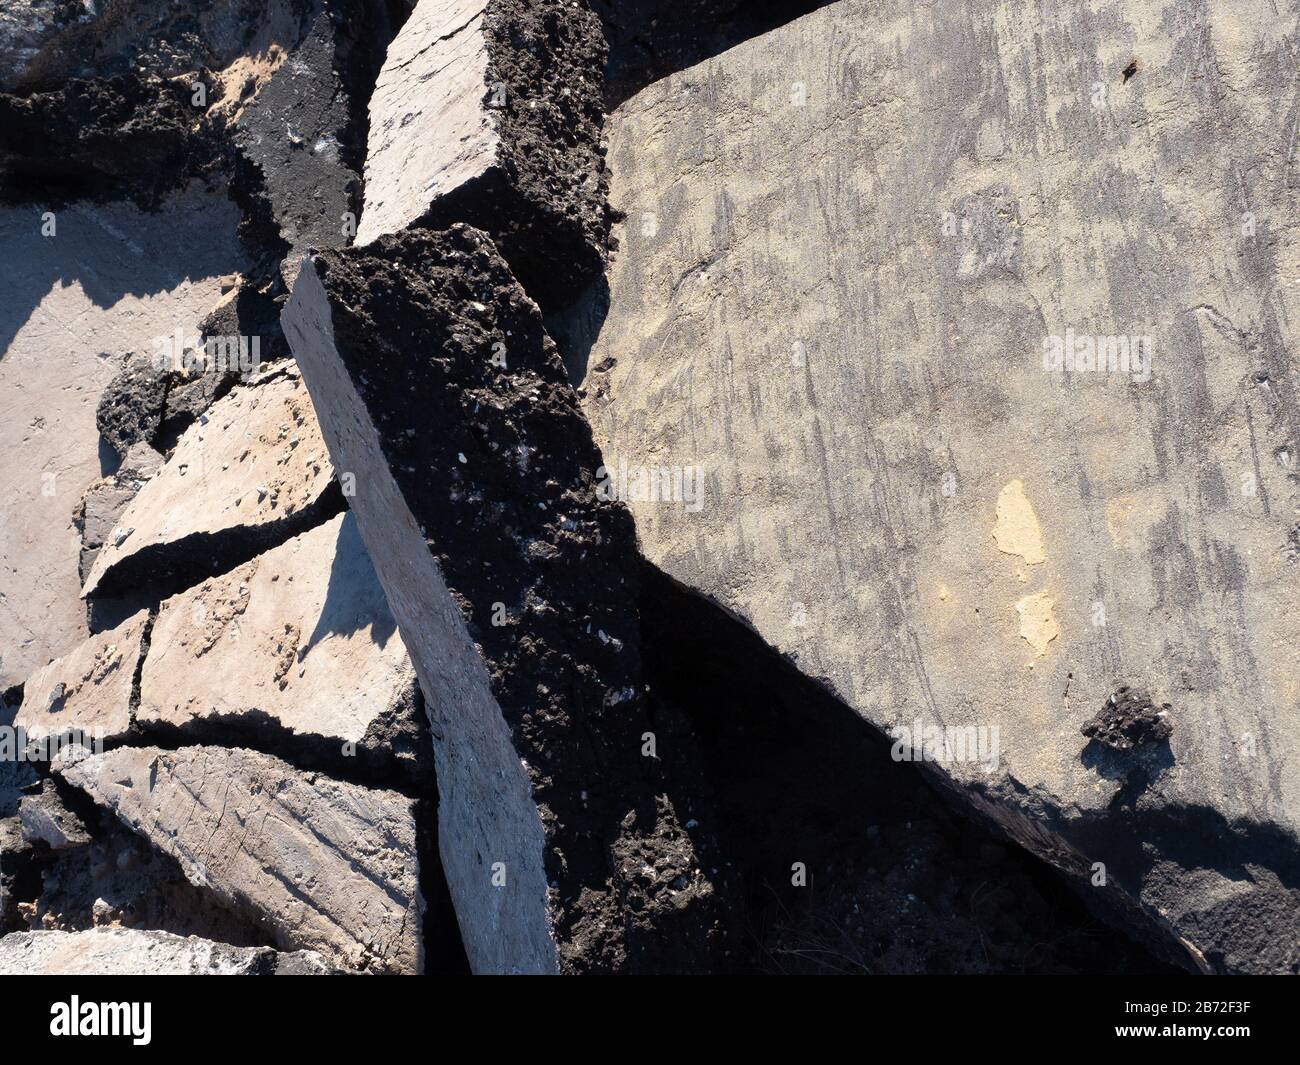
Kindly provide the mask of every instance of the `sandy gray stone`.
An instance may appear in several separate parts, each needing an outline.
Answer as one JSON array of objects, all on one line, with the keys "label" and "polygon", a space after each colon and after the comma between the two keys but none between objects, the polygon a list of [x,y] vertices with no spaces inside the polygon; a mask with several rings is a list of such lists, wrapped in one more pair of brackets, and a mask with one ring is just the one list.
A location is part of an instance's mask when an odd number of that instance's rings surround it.
[{"label": "sandy gray stone", "polygon": [[60,777],[83,790],[157,848],[176,859],[192,884],[206,889],[232,909],[259,923],[283,949],[314,949],[340,967],[360,971],[415,973],[423,968],[421,918],[424,906],[419,887],[413,802],[397,793],[367,788],[300,771],[271,756],[244,749],[188,747],[173,751],[141,746],[57,762]]},{"label": "sandy gray stone", "polygon": [[183,937],[166,932],[115,927],[103,927],[77,932],[49,930],[13,933],[0,939],[0,975],[111,975],[326,975],[339,970],[313,951],[280,952],[264,947],[236,947],[191,936]]},{"label": "sandy gray stone", "polygon": [[379,741],[373,730],[387,718],[415,713],[415,673],[352,515],[344,513],[231,571],[165,601],[160,608],[141,676],[137,722],[181,727],[206,720],[226,727],[245,721],[254,729],[264,719],[288,731],[298,745],[305,740],[328,741],[341,756]]},{"label": "sandy gray stone", "polygon": [[[1159,0],[1126,5],[938,4],[843,0],[647,88],[609,118],[612,206],[627,214],[609,277],[609,311],[586,361],[585,406],[606,460],[609,490],[630,500],[646,556],[682,584],[714,600],[925,763],[943,784],[1075,877],[1087,896],[1180,953],[1188,944],[1213,970],[1286,972],[1300,967],[1300,740],[1289,722],[1300,697],[1295,329],[1300,312],[1293,135],[1289,45],[1297,20],[1262,2],[1196,7]],[[1090,751],[1080,729],[1124,685],[1145,690],[1173,724],[1166,753]],[[1054,363],[1069,342],[1084,369]]]},{"label": "sandy gray stone", "polygon": [[184,586],[280,542],[313,525],[339,505],[330,490],[333,473],[307,393],[295,368],[288,366],[268,371],[217,403],[184,434],[163,468],[141,488],[122,514],[86,578],[83,595],[113,594],[138,583]]},{"label": "sandy gray stone", "polygon": [[147,444],[139,443],[129,449],[120,466],[114,473],[91,484],[83,496],[79,509],[74,515],[74,522],[80,530],[82,542],[79,560],[79,572],[83,581],[88,574],[100,549],[115,527],[121,514],[142,485],[161,468],[164,457]]},{"label": "sandy gray stone", "polygon": [[24,696],[13,723],[35,742],[74,740],[87,743],[116,741],[126,735],[131,723],[131,704],[136,671],[147,644],[149,613],[141,611],[114,629],[94,635],[63,657],[55,660],[32,675],[24,685]]}]

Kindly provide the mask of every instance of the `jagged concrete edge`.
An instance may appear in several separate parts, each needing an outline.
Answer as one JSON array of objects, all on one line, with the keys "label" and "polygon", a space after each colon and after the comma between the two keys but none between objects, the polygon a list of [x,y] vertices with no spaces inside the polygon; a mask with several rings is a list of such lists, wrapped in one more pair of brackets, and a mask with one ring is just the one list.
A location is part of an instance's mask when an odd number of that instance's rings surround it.
[{"label": "jagged concrete edge", "polygon": [[[544,865],[544,831],[527,774],[515,751],[505,719],[491,691],[489,676],[420,530],[384,459],[379,434],[336,349],[330,306],[311,256],[304,260],[280,320],[311,397],[336,470],[356,475],[353,512],[419,677],[432,730],[438,786],[439,851],[471,968],[476,973],[559,973],[559,954],[553,935]],[[491,866],[501,861],[508,872],[505,887],[491,886]]]}]

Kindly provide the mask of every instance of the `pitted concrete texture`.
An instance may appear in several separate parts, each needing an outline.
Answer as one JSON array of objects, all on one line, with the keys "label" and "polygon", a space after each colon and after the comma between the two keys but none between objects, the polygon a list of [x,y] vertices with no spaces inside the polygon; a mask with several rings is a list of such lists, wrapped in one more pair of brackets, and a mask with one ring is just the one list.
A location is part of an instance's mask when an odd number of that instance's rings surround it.
[{"label": "pitted concrete texture", "polygon": [[342,744],[359,744],[386,718],[410,712],[416,684],[415,673],[352,515],[340,515],[231,571],[163,602],[141,676],[139,723],[184,726],[196,720],[213,719],[225,723],[247,718],[252,725],[266,716],[298,737],[327,739]]}]

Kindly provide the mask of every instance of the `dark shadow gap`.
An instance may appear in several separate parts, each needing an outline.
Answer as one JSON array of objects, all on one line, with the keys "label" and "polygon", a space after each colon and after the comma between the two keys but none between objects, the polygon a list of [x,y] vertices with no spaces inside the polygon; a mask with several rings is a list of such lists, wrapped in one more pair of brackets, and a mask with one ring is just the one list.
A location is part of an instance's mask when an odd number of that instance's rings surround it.
[{"label": "dark shadow gap", "polygon": [[[1092,915],[1062,875],[1013,844],[954,812],[912,764],[892,761],[887,741],[853,711],[797,672],[747,627],[646,563],[641,580],[644,673],[654,695],[685,708],[703,752],[703,769],[715,792],[722,850],[740,880],[742,907],[738,969],[774,973],[1180,973]],[[806,869],[806,886],[794,886],[798,862]]]}]

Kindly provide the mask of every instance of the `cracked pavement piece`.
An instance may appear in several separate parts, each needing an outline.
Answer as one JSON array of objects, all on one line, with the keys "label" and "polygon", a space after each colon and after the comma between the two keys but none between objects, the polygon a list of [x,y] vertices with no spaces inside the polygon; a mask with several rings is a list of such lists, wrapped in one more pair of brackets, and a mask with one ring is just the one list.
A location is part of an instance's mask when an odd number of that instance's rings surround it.
[{"label": "cracked pavement piece", "polygon": [[[1200,8],[1161,0],[1125,4],[932,4],[921,17],[911,0],[842,0],[644,89],[607,118],[612,208],[625,213],[609,275],[608,312],[587,360],[583,409],[631,507],[646,557],[686,587],[715,601],[881,730],[998,730],[998,759],[925,761],[938,782],[1074,877],[1087,898],[1167,952],[1199,955],[1215,972],[1300,970],[1300,739],[1290,720],[1300,697],[1296,324],[1300,319],[1300,248],[1290,123],[1296,18],[1260,1]],[[1092,763],[1079,727],[1122,682],[1178,707],[1172,765],[1139,780]],[[696,506],[652,496],[638,468],[697,473]],[[1088,880],[1094,861],[1109,871],[1104,890]]]},{"label": "cracked pavement piece", "polygon": [[74,932],[47,930],[13,933],[0,939],[0,975],[325,975],[340,971],[315,951],[279,952],[267,947],[236,947],[191,936],[183,937],[165,932],[114,927],[104,927]]},{"label": "cracked pavement piece", "polygon": [[471,967],[475,972],[693,971],[708,967],[719,937],[716,893],[685,824],[695,818],[694,798],[672,776],[688,751],[647,758],[642,749],[652,725],[641,682],[635,539],[625,508],[597,498],[594,473],[599,457],[540,316],[484,232],[458,225],[447,231],[412,230],[365,248],[323,253],[304,263],[283,318],[285,333],[307,381],[337,468],[356,476],[353,512],[410,651],[429,707],[439,785],[439,845]]},{"label": "cracked pavement piece", "polygon": [[24,730],[31,741],[59,741],[72,738],[108,742],[122,739],[130,729],[133,691],[138,665],[148,645],[150,615],[142,610],[115,628],[91,637],[73,650],[34,673],[25,684],[23,699],[13,723]]},{"label": "cracked pavement piece", "polygon": [[80,758],[62,757],[55,771],[179,863],[187,878],[268,931],[282,949],[315,949],[332,964],[350,970],[389,973],[416,973],[423,969],[421,926],[424,903],[419,889],[413,801],[395,792],[368,788],[301,771],[276,758],[246,749],[188,747],[173,751],[141,746]]},{"label": "cracked pavement piece", "polygon": [[269,370],[213,405],[182,437],[161,470],[142,487],[122,513],[113,532],[100,551],[85,583],[83,595],[112,595],[137,585],[160,585],[170,592],[227,568],[312,526],[342,504],[310,401],[297,370],[290,365]]},{"label": "cracked pavement piece", "polygon": [[389,754],[388,723],[417,713],[414,671],[352,514],[341,514],[236,568],[162,602],[141,675],[137,720],[143,728],[157,723],[181,727],[211,718],[210,736],[244,722],[262,734],[273,724],[287,730],[297,750],[305,740],[380,749]]},{"label": "cracked pavement piece", "polygon": [[391,45],[371,98],[364,206],[356,236],[358,246],[418,224],[438,229],[459,221],[488,231],[530,295],[543,305],[569,302],[603,267],[608,228],[600,131],[602,116],[601,77],[606,51],[599,19],[584,5],[554,0],[421,0]]}]

